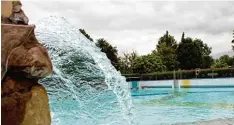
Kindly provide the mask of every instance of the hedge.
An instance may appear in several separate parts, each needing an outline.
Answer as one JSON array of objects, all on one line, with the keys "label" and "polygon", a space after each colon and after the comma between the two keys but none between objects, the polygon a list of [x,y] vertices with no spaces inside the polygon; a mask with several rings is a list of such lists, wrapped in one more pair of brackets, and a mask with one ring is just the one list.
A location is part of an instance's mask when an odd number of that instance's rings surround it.
[{"label": "hedge", "polygon": [[[202,78],[219,78],[234,77],[234,68],[220,68],[218,69],[201,69],[199,70],[197,76],[196,74],[197,70],[183,70],[175,71],[176,80],[177,79],[185,79]],[[127,79],[127,81],[138,80],[169,80],[174,78],[174,71],[170,71],[166,72],[158,72],[143,74],[123,74]],[[212,75],[213,73],[213,77]]]}]

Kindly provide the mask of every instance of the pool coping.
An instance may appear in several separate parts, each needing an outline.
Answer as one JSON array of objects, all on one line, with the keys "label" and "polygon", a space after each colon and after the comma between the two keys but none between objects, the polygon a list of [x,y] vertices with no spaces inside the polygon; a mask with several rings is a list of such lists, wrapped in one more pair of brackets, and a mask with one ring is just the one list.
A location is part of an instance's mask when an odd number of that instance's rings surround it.
[{"label": "pool coping", "polygon": [[171,125],[234,125],[234,117],[231,118],[220,118],[211,120],[203,121],[194,122],[182,123],[176,123]]}]

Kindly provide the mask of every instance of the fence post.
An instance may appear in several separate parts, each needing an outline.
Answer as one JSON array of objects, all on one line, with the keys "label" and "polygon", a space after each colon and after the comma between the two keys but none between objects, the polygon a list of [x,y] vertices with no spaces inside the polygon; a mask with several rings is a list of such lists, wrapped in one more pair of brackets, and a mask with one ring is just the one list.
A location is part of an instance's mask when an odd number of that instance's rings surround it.
[{"label": "fence post", "polygon": [[212,70],[212,78],[214,78],[213,71],[213,67]]},{"label": "fence post", "polygon": [[173,74],[173,80],[174,78],[173,83],[173,88],[175,93],[178,93],[179,91],[180,86],[178,80],[176,78],[176,71],[174,69]]}]

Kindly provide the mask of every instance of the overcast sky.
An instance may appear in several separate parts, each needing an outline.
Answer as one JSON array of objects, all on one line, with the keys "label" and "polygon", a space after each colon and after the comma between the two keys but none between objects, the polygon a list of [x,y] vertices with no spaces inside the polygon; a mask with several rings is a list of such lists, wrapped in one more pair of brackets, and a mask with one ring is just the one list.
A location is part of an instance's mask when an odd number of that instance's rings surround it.
[{"label": "overcast sky", "polygon": [[120,55],[124,52],[130,52],[135,49],[140,55],[147,54],[155,49],[158,39],[168,30],[171,35],[173,35],[178,42],[180,41],[182,32],[185,32],[186,37],[190,37],[202,39],[207,44],[212,47],[213,54],[224,52],[231,50],[232,30],[234,30],[234,2],[176,2],[170,1],[166,2],[152,1],[141,2],[143,1],[128,2],[120,1],[103,1],[101,2],[89,1],[23,1],[23,10],[30,19],[30,23],[34,23],[38,20],[51,15],[55,15],[65,17],[75,27],[85,29],[88,34],[94,39],[103,38],[107,39],[107,41],[118,48]]}]

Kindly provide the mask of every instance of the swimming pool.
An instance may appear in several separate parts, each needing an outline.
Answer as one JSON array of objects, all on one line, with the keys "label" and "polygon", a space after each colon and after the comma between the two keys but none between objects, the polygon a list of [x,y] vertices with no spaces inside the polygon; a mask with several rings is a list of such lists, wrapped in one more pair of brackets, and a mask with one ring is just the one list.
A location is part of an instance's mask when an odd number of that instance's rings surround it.
[{"label": "swimming pool", "polygon": [[228,88],[181,88],[179,92],[175,92],[170,88],[146,88],[142,90],[132,90],[131,92],[133,100],[133,104],[135,105],[136,121],[141,125],[169,125],[177,123],[189,122],[193,122],[205,120],[210,120],[220,118],[229,118],[234,117],[234,90],[233,86]]}]

